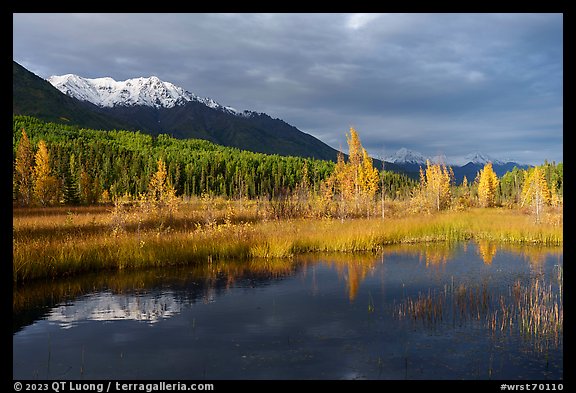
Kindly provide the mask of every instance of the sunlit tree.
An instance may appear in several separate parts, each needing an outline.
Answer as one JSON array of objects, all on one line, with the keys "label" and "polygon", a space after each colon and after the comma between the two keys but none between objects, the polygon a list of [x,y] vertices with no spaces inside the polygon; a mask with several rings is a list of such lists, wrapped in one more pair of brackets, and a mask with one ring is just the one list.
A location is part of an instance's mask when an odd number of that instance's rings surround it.
[{"label": "sunlit tree", "polygon": [[34,177],[34,199],[40,204],[44,206],[54,203],[57,199],[58,195],[58,183],[56,178],[51,174],[50,159],[47,147],[44,141],[40,140],[38,147],[38,150],[35,156]]},{"label": "sunlit tree", "polygon": [[378,170],[373,167],[373,162],[366,150],[362,146],[358,133],[354,128],[350,128],[350,134],[346,135],[349,149],[348,162],[345,162],[344,155],[339,153],[334,171],[330,177],[325,181],[324,191],[324,195],[330,195],[331,192],[327,189],[326,185],[331,186],[333,192],[340,200],[340,208],[346,210],[349,202],[352,202],[358,212],[363,201],[366,206],[367,213],[370,202],[374,199],[379,186],[379,175]]},{"label": "sunlit tree", "polygon": [[549,205],[551,201],[551,193],[547,184],[544,172],[538,167],[534,167],[529,173],[524,183],[522,191],[522,205],[533,205],[536,222],[540,222],[540,217],[545,205]]},{"label": "sunlit tree", "polygon": [[451,199],[451,191],[450,187],[453,177],[451,169],[448,169],[445,164],[432,164],[427,159],[425,171],[420,167],[420,174],[421,190],[432,205],[435,210],[439,211],[445,209],[450,205]]},{"label": "sunlit tree", "polygon": [[22,135],[20,139],[16,153],[14,172],[14,183],[15,181],[17,199],[21,205],[27,206],[32,202],[33,188],[33,169],[34,155],[31,144],[25,131],[22,127]]},{"label": "sunlit tree", "polygon": [[154,207],[161,213],[167,208],[169,214],[172,215],[177,201],[175,190],[170,181],[165,163],[162,159],[158,159],[157,164],[157,170],[152,177],[148,185],[148,190],[147,199],[152,202]]},{"label": "sunlit tree", "polygon": [[495,205],[496,197],[497,189],[498,191],[499,180],[496,174],[493,170],[492,163],[488,161],[485,165],[483,169],[481,169],[478,178],[479,178],[478,185],[478,194],[479,202],[482,207],[491,207]]},{"label": "sunlit tree", "polygon": [[378,169],[374,168],[372,159],[364,148],[363,150],[362,163],[359,169],[359,183],[361,192],[370,200],[373,199],[378,189],[379,178],[379,174]]}]

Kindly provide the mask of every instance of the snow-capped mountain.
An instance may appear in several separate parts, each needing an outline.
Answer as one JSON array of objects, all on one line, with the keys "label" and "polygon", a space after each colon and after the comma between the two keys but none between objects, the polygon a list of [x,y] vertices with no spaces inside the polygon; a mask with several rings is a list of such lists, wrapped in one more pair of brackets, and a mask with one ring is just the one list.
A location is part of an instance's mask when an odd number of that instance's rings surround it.
[{"label": "snow-capped mountain", "polygon": [[54,76],[47,79],[40,77],[13,61],[13,114],[34,116],[43,120],[100,130],[118,129],[132,131],[138,131],[152,135],[166,134],[179,139],[204,139],[217,144],[260,153],[311,158],[337,161],[338,151],[315,137],[278,118],[256,111],[239,111],[208,98],[202,98],[171,83],[165,82],[156,77],[136,78],[118,82],[111,78],[90,79],[75,75]]},{"label": "snow-capped mountain", "polygon": [[403,147],[394,154],[385,158],[385,161],[390,162],[396,164],[425,164],[427,158],[420,153],[415,151],[410,150]]},{"label": "snow-capped mountain", "polygon": [[442,163],[452,165],[462,166],[471,163],[477,165],[483,165],[491,161],[495,165],[503,165],[509,161],[498,160],[487,154],[477,151],[472,152],[460,158],[450,160],[444,154],[440,154],[433,157],[429,157],[425,156],[419,152],[407,149],[403,147],[396,152],[396,153],[385,158],[385,161],[401,165],[404,164],[412,164],[425,165],[427,158],[432,163]]},{"label": "snow-capped mountain", "polygon": [[95,78],[85,78],[72,74],[57,76],[52,76],[47,79],[52,85],[65,94],[82,101],[86,101],[103,108],[110,108],[120,106],[147,106],[157,108],[172,108],[193,101],[201,103],[211,108],[221,110],[235,115],[250,116],[253,112],[248,111],[241,112],[231,107],[224,106],[209,98],[203,98],[169,82],[162,81],[157,76],[135,78],[122,81],[117,81],[109,77]]},{"label": "snow-capped mountain", "polygon": [[393,155],[386,157],[387,162],[394,164],[394,170],[402,172],[415,179],[418,179],[420,168],[425,166],[427,158],[432,163],[446,164],[452,167],[456,183],[459,184],[465,175],[469,181],[474,179],[479,170],[488,162],[492,162],[494,170],[499,177],[508,171],[512,170],[514,166],[521,168],[526,168],[529,166],[516,163],[509,160],[504,161],[496,159],[489,155],[478,151],[473,152],[455,159],[448,159],[443,153],[432,157],[427,157],[420,153],[406,148],[401,148]]},{"label": "snow-capped mountain", "polygon": [[58,323],[61,328],[72,328],[84,321],[108,321],[129,320],[140,321],[153,324],[165,319],[169,319],[182,311],[183,305],[172,293],[168,292],[158,296],[139,296],[128,294],[122,294],[118,295],[109,293],[90,295],[83,299],[78,299],[71,304],[60,305],[52,309],[47,316],[48,321]]},{"label": "snow-capped mountain", "polygon": [[462,160],[457,164],[464,165],[470,163],[481,165],[483,165],[490,162],[494,165],[501,165],[505,164],[505,161],[498,160],[487,154],[478,151],[474,151],[464,156]]}]

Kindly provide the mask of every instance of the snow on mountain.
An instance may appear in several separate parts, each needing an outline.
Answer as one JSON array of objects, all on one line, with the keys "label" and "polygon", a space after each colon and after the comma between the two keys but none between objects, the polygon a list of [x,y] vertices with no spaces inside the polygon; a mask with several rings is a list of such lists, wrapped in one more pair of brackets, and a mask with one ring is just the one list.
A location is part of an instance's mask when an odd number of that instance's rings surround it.
[{"label": "snow on mountain", "polygon": [[385,158],[385,162],[386,161],[397,164],[405,164],[409,163],[414,164],[425,164],[427,158],[420,153],[405,148],[401,148],[394,154]]},{"label": "snow on mountain", "polygon": [[80,299],[71,304],[64,304],[54,308],[47,316],[47,321],[58,323],[61,328],[72,328],[84,321],[107,321],[130,320],[140,321],[152,324],[179,314],[183,306],[172,293],[168,292],[157,297],[147,296],[136,296],[128,294],[117,295],[109,293],[104,293],[92,295],[85,299]]},{"label": "snow on mountain", "polygon": [[183,105],[191,101],[199,102],[211,108],[221,110],[239,116],[251,117],[255,112],[247,111],[241,112],[231,107],[221,105],[210,98],[202,98],[184,89],[169,82],[165,82],[154,76],[146,78],[142,77],[118,81],[108,77],[90,79],[71,74],[52,76],[47,79],[52,85],[65,94],[82,101],[87,101],[101,107],[130,106],[140,105],[158,108],[172,108],[178,105]]},{"label": "snow on mountain", "polygon": [[445,154],[439,154],[430,158],[431,163],[440,164],[447,164],[447,158]]},{"label": "snow on mountain", "polygon": [[454,159],[448,159],[443,153],[432,157],[427,157],[420,153],[403,147],[394,154],[386,157],[385,161],[397,164],[412,164],[425,165],[428,158],[431,163],[447,164],[450,165],[463,166],[469,163],[480,165],[483,165],[490,161],[495,165],[502,165],[511,160],[505,160],[505,161],[496,159],[489,155],[478,151],[475,151],[464,156]]},{"label": "snow on mountain", "polygon": [[487,154],[478,151],[474,151],[464,156],[459,165],[464,165],[468,163],[478,164],[483,165],[491,161],[494,165],[501,165],[505,163],[505,162],[494,158]]}]

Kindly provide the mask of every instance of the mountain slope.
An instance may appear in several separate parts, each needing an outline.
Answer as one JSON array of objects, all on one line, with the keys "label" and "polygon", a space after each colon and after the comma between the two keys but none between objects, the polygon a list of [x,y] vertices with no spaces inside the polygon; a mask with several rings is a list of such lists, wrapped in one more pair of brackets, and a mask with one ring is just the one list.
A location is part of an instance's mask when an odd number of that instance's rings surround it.
[{"label": "mountain slope", "polygon": [[[240,112],[232,108],[223,106],[208,98],[201,98],[176,86],[153,77],[116,82],[109,78],[98,78],[101,91],[84,86],[82,100],[64,94],[47,81],[30,72],[13,61],[13,114],[34,116],[44,120],[97,129],[114,129],[139,130],[154,135],[165,133],[178,138],[202,138],[222,145],[264,153],[308,157],[336,161],[337,151],[314,137],[279,119],[274,119],[265,114],[248,111]],[[82,91],[82,78],[67,77],[52,77],[53,82],[69,93]],[[99,95],[107,89],[115,92],[115,99],[109,98],[106,105],[97,105],[87,99]],[[74,81],[75,86],[66,86],[65,80]]]},{"label": "mountain slope", "polygon": [[124,81],[116,81],[109,77],[89,79],[72,74],[48,77],[48,82],[63,93],[78,100],[89,102],[99,107],[132,106],[139,105],[157,108],[172,108],[178,105],[183,105],[187,102],[196,101],[214,109],[218,109],[235,114],[240,114],[235,109],[222,106],[209,98],[202,98],[169,82],[165,82],[154,76],[129,79]]},{"label": "mountain slope", "polygon": [[84,126],[90,128],[101,128],[105,129],[122,128],[129,130],[133,129],[130,125],[108,117],[104,114],[98,113],[98,108],[91,103],[78,101],[63,94],[49,83],[13,61],[13,114],[34,116],[43,120]]},{"label": "mountain slope", "polygon": [[100,78],[90,79],[69,74],[61,76],[52,76],[48,80],[62,92],[76,99],[93,105],[97,113],[130,125],[132,129],[138,129],[153,135],[164,133],[180,138],[202,138],[222,145],[264,153],[308,157],[336,161],[337,151],[319,140],[279,119],[274,119],[265,114],[248,111],[240,112],[232,108],[221,105],[209,98],[202,98],[171,83],[162,81],[156,77],[129,79],[125,81],[116,81],[110,78]]}]

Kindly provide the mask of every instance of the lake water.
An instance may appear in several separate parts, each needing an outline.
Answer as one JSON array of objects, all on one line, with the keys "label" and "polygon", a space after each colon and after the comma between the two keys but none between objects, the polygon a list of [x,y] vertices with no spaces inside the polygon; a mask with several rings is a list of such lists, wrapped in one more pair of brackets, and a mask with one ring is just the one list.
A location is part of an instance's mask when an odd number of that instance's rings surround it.
[{"label": "lake water", "polygon": [[389,248],[380,255],[315,255],[288,260],[210,263],[200,266],[87,276],[55,282],[30,284],[14,289],[13,379],[368,379],[563,379],[562,295],[563,253],[562,248],[509,248],[490,244],[460,243],[453,245],[420,245]]}]

